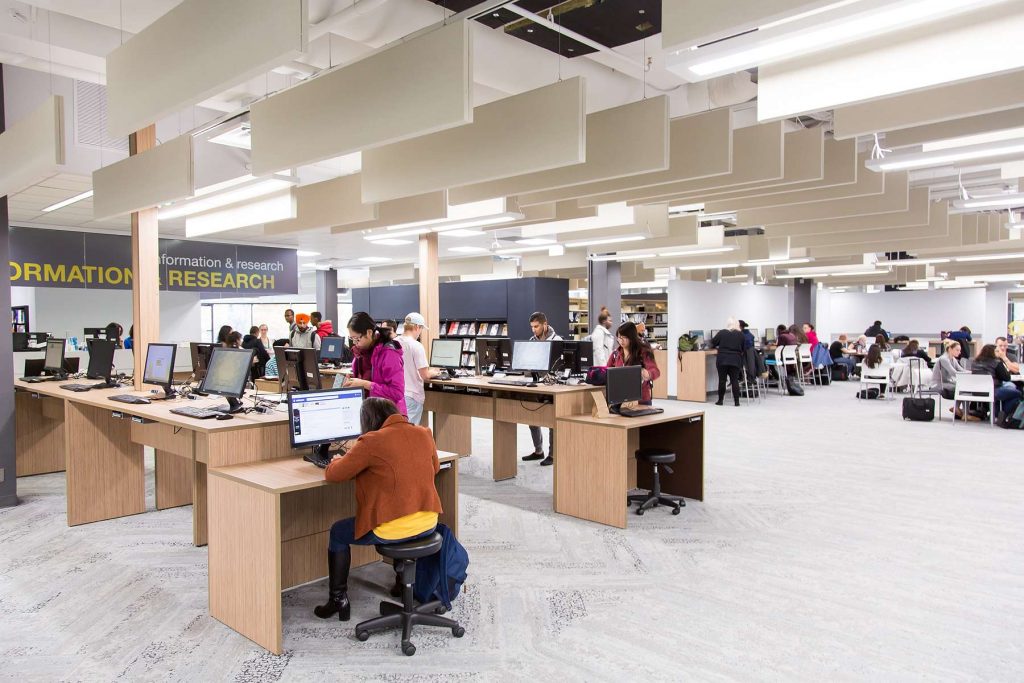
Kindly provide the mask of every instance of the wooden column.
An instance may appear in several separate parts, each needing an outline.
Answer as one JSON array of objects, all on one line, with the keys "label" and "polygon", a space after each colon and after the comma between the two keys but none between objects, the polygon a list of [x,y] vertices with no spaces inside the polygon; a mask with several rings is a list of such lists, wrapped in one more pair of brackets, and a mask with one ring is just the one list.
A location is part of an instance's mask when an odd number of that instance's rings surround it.
[{"label": "wooden column", "polygon": [[[143,369],[149,342],[159,342],[159,260],[158,209],[154,207],[131,213],[132,284],[134,337],[133,342],[134,364],[134,386],[136,390],[142,389]],[[155,125],[151,125],[129,136],[129,149],[131,156],[156,147],[156,134]]]},{"label": "wooden column", "polygon": [[423,332],[420,340],[426,351],[429,359],[432,340],[438,336],[439,320],[438,234],[434,232],[421,236],[419,240],[419,287],[420,313],[424,316],[426,323],[426,328]]}]

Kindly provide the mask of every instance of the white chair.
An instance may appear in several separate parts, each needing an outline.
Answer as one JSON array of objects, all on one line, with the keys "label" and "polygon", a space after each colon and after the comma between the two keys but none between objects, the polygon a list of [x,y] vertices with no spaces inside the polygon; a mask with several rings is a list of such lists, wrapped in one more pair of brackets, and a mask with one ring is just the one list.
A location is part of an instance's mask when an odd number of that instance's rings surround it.
[{"label": "white chair", "polygon": [[873,368],[869,368],[866,364],[862,364],[861,368],[860,389],[857,394],[859,400],[862,396],[867,397],[867,393],[870,387],[877,387],[880,393],[884,391],[887,395],[887,399],[892,399],[893,392],[890,390],[890,381],[889,366],[883,364]]},{"label": "white chair", "polygon": [[[782,363],[782,369],[786,371],[790,367],[794,368],[796,372],[798,382],[803,384],[803,379],[802,366],[798,358],[798,347],[790,345],[781,347],[782,351],[781,355]],[[787,382],[789,381],[787,375]]]},{"label": "white chair", "polygon": [[786,387],[787,375],[786,365],[783,357],[785,346],[777,346],[774,353],[774,364],[779,378],[778,385],[780,395],[785,395],[787,391]]},{"label": "white chair", "polygon": [[968,407],[966,402],[982,402],[990,404],[990,422],[994,424],[996,408],[994,395],[995,389],[992,376],[987,374],[981,375],[962,373],[957,373],[954,395],[954,409],[953,422],[956,423],[956,407],[961,401],[965,402],[964,409],[964,421],[967,421]]},{"label": "white chair", "polygon": [[811,384],[815,386],[819,384],[813,361],[812,346],[808,343],[798,345],[798,358],[800,363],[801,377],[803,372],[803,368],[805,364],[811,366]]}]

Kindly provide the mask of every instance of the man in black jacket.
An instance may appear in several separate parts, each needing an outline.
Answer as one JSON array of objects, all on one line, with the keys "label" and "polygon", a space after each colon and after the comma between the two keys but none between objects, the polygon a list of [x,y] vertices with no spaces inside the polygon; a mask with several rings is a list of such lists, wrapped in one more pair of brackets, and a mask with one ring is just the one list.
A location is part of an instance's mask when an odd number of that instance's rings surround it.
[{"label": "man in black jacket", "polygon": [[258,326],[251,326],[249,333],[242,339],[242,349],[255,349],[254,357],[255,361],[252,374],[254,379],[264,376],[267,362],[270,360],[270,355],[260,339]]},{"label": "man in black jacket", "polygon": [[865,330],[864,335],[870,339],[874,339],[879,335],[883,336],[886,342],[888,342],[890,338],[888,333],[882,327],[881,321],[876,320],[870,327]]}]

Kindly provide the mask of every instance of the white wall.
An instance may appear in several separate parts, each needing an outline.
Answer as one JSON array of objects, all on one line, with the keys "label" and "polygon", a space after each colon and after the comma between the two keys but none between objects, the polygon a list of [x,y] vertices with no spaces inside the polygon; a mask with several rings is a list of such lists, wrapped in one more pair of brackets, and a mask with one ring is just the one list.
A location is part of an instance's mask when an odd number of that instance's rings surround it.
[{"label": "white wall", "polygon": [[[85,327],[102,327],[111,322],[118,322],[124,327],[126,336],[133,319],[131,292],[126,290],[97,290],[50,288],[12,287],[12,302],[30,304],[30,323],[32,331],[47,332],[57,336],[82,336]],[[200,339],[200,295],[186,292],[160,292],[160,340],[166,342],[186,342]]]},{"label": "white wall", "polygon": [[978,335],[986,335],[986,292],[983,288],[965,289],[882,292],[874,294],[834,292],[830,297],[830,312],[827,325],[832,334],[862,332],[876,320],[881,320],[885,329],[891,334],[905,333],[911,336],[937,339],[941,330],[956,329],[966,324]]},{"label": "white wall", "polygon": [[1016,286],[1008,284],[991,284],[986,288],[985,299],[985,326],[981,331],[985,342],[991,342],[998,337],[1007,335],[1009,319],[1008,303],[1009,293]]},{"label": "white wall", "polygon": [[832,322],[830,313],[831,305],[832,292],[826,288],[823,288],[814,290],[813,297],[813,303],[815,320],[814,325],[819,340],[828,343],[830,336],[833,332]]},{"label": "white wall", "polygon": [[669,281],[668,286],[669,337],[668,387],[670,395],[675,395],[677,366],[676,341],[681,334],[692,329],[722,329],[729,317],[745,320],[752,328],[761,330],[784,323],[790,324],[789,288],[784,287],[710,283],[690,281]]}]

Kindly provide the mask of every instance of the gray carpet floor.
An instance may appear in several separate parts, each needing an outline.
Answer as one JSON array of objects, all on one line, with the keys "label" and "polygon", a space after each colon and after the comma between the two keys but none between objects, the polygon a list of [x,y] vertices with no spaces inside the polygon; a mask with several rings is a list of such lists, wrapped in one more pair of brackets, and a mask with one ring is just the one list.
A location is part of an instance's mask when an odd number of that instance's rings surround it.
[{"label": "gray carpet floor", "polygon": [[[471,556],[470,577],[453,613],[468,630],[461,640],[443,630],[421,629],[413,636],[419,651],[411,659],[399,654],[397,632],[357,642],[350,626],[314,618],[310,611],[326,593],[323,581],[284,594],[285,655],[271,655],[207,614],[206,550],[191,547],[191,507],[168,510],[69,529],[65,524],[63,474],[20,479],[21,505],[0,512],[0,680],[81,680],[470,680],[474,681],[579,680],[1021,680],[1024,676],[1024,434],[976,424],[902,422],[897,401],[856,401],[853,383],[809,390],[804,399],[772,396],[761,406],[707,406],[706,502],[690,502],[679,517],[659,509],[631,519],[625,531],[556,515],[551,510],[551,470],[526,462],[515,481],[491,482],[489,422],[474,423],[476,455],[462,461],[460,535]],[[391,570],[378,564],[353,572],[353,622],[373,615]],[[520,451],[529,451],[528,433],[520,429]]]}]

